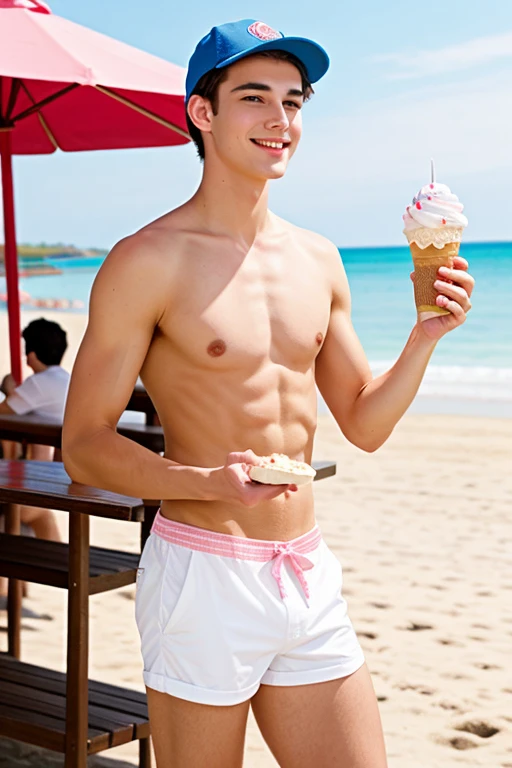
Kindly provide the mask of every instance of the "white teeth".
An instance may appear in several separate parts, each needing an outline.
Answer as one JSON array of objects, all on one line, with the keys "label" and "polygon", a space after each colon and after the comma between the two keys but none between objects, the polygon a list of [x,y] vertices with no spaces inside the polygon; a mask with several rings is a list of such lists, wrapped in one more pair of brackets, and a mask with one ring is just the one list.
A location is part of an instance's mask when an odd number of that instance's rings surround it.
[{"label": "white teeth", "polygon": [[284,144],[280,142],[276,142],[259,140],[255,140],[256,143],[260,145],[269,147],[274,148],[282,149],[284,145]]}]

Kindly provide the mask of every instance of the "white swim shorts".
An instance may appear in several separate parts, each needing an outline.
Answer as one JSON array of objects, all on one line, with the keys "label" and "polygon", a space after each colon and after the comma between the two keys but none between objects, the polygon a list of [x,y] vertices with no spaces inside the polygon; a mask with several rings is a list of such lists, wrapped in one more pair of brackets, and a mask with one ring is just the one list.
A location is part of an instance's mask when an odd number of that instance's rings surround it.
[{"label": "white swim shorts", "polygon": [[341,593],[342,573],[340,563],[324,542],[318,527],[287,543],[236,537],[170,521],[158,513],[142,554],[137,578],[136,615],[144,663],[144,681],[148,687],[190,701],[210,705],[234,705],[251,698],[261,685],[292,686],[323,682],[347,676],[364,664],[364,657],[348,615],[346,603]]}]

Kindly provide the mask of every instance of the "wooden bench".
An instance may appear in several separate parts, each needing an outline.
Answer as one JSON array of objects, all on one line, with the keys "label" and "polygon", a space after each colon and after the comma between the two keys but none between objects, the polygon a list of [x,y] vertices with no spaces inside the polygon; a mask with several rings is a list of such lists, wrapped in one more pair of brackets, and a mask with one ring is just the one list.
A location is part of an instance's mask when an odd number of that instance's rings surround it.
[{"label": "wooden bench", "polygon": [[[0,500],[6,515],[6,533],[0,535],[0,575],[9,577],[8,618],[8,654],[0,654],[0,734],[65,753],[65,768],[86,768],[88,755],[134,740],[139,740],[139,768],[148,768],[150,764],[149,725],[144,694],[88,680],[88,596],[135,582],[139,555],[89,546],[89,515],[142,523],[144,516],[143,501],[72,483],[61,463],[0,460]],[[17,578],[68,589],[67,675],[20,661],[21,585]],[[19,504],[53,508],[69,512],[69,545],[19,536]]]},{"label": "wooden bench", "polygon": [[[0,732],[10,738],[37,745],[62,753],[66,752],[68,742],[66,697],[67,693],[66,675],[49,669],[21,662],[6,654],[0,654]],[[149,727],[145,694],[95,681],[88,680],[88,707],[87,754],[93,754],[138,739],[149,740]]]}]

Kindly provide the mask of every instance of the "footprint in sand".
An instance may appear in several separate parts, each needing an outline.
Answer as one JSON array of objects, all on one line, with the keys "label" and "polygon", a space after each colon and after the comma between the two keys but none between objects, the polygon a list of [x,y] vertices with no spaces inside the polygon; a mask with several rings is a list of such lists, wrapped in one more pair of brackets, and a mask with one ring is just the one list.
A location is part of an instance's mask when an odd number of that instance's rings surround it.
[{"label": "footprint in sand", "polygon": [[382,609],[388,609],[394,607],[390,604],[385,602],[376,601],[374,602],[370,602],[369,605],[375,608]]},{"label": "footprint in sand", "polygon": [[431,630],[436,628],[434,626],[426,623],[421,623],[410,621],[408,625],[404,627],[398,627],[398,629],[412,631],[418,631]]},{"label": "footprint in sand", "polygon": [[480,744],[475,740],[473,740],[467,737],[461,737],[457,736],[449,739],[447,744],[458,750],[465,750],[477,748]]},{"label": "footprint in sand", "polygon": [[463,711],[460,706],[456,703],[446,700],[440,700],[436,705],[445,710],[456,712],[461,712]]},{"label": "footprint in sand", "polygon": [[462,642],[455,640],[447,638],[439,638],[441,639],[437,639],[437,642],[442,645],[460,647],[465,647],[465,646]]},{"label": "footprint in sand", "polygon": [[453,726],[454,730],[460,731],[472,734],[484,739],[490,738],[502,730],[486,720],[475,718],[473,719],[465,720]]},{"label": "footprint in sand", "polygon": [[402,691],[411,690],[415,691],[423,695],[432,695],[436,693],[435,689],[428,686],[420,683],[414,684],[405,682],[401,682],[396,685],[397,688]]}]

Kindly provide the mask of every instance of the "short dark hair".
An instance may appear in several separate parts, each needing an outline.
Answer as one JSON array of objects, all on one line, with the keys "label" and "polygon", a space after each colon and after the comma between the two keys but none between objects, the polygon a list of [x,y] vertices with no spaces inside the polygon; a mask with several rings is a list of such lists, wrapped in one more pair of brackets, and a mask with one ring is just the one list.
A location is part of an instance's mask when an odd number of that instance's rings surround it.
[{"label": "short dark hair", "polygon": [[39,360],[45,365],[49,366],[54,365],[59,365],[67,348],[67,338],[66,333],[57,323],[41,318],[31,322],[23,331],[22,335],[25,342],[26,354],[34,352]]},{"label": "short dark hair", "polygon": [[[191,95],[198,95],[210,101],[215,116],[218,110],[218,88],[227,77],[229,69],[232,65],[217,69],[213,69],[204,74],[193,89]],[[314,91],[308,76],[306,68],[302,62],[293,54],[280,50],[270,50],[252,54],[252,57],[262,57],[291,62],[298,69],[302,80],[302,88],[304,95],[304,101],[309,100]],[[187,127],[192,140],[196,146],[199,158],[203,161],[205,156],[204,144],[201,132],[194,124],[190,118],[187,109],[186,114]]]}]

